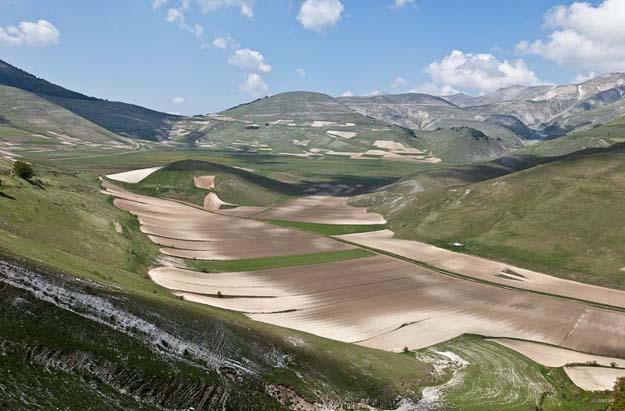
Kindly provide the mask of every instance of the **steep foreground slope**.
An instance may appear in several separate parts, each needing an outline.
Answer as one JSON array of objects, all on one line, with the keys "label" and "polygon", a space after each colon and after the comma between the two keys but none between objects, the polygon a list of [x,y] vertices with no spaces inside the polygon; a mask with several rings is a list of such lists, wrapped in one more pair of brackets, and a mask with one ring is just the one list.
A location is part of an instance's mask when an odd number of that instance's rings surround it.
[{"label": "steep foreground slope", "polygon": [[164,139],[169,136],[170,122],[179,117],[158,112],[134,105],[118,102],[112,102],[87,96],[64,88],[34,76],[5,62],[0,59],[0,84],[13,87],[36,94],[45,99],[72,112],[81,117],[110,131],[127,137],[154,140]]},{"label": "steep foreground slope", "polygon": [[625,180],[624,145],[620,144],[613,147],[595,152],[574,154],[556,161],[497,178],[471,184],[464,184],[459,180],[457,186],[437,188],[431,190],[370,199],[375,209],[384,213],[392,229],[402,238],[417,239],[444,247],[451,247],[456,242],[465,244],[464,252],[491,257],[532,269],[542,270],[561,277],[621,289],[625,288],[625,254],[621,245],[625,240],[623,231],[625,211],[623,207],[625,196],[622,186]]}]

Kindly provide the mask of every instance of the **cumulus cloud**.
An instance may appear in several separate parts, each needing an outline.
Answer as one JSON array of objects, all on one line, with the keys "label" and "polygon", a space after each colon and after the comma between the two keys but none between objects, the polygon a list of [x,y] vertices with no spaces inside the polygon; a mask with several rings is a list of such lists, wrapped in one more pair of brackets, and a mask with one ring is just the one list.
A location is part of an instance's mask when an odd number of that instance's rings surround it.
[{"label": "cumulus cloud", "polygon": [[185,100],[183,97],[177,96],[172,99],[172,103],[178,105],[184,104]]},{"label": "cumulus cloud", "polygon": [[580,73],[574,77],[573,82],[575,84],[583,83],[584,82],[595,78],[598,75],[594,72],[591,72],[587,73]]},{"label": "cumulus cloud", "polygon": [[397,89],[403,87],[407,85],[407,81],[405,79],[401,77],[397,77],[391,82],[390,87],[392,89]]},{"label": "cumulus cloud", "polygon": [[[174,0],[173,2],[178,4],[178,9],[185,11],[191,9],[193,4],[195,3],[202,13],[206,14],[226,7],[239,7],[241,14],[249,18],[253,18],[254,14],[253,9],[256,0],[178,0]],[[152,0],[153,7],[157,9],[166,4],[168,4],[173,0]]]},{"label": "cumulus cloud", "polygon": [[524,61],[520,59],[513,61],[499,60],[491,54],[479,53],[465,53],[459,50],[455,50],[439,61],[430,63],[424,71],[430,75],[433,84],[439,87],[449,87],[485,93],[491,92],[501,88],[516,85],[534,85],[539,83],[537,76],[527,65]]},{"label": "cumulus cloud", "polygon": [[537,55],[562,65],[587,71],[625,71],[625,2],[621,0],[604,0],[596,5],[586,2],[576,2],[570,5],[562,5],[554,7],[545,14],[544,19],[545,27],[552,30],[545,39],[539,39],[532,42],[522,41],[517,44],[517,52]]},{"label": "cumulus cloud", "polygon": [[431,83],[424,83],[409,91],[415,93],[420,93],[438,96],[447,96],[457,94],[460,92],[452,87],[448,85],[439,86],[435,84]]},{"label": "cumulus cloud", "polygon": [[42,19],[35,22],[22,21],[18,26],[12,26],[0,27],[0,45],[9,46],[15,46],[44,47],[58,44],[60,36],[58,29],[51,23]]},{"label": "cumulus cloud", "polygon": [[390,9],[395,10],[401,9],[409,5],[414,5],[416,1],[412,0],[393,0],[389,7]]},{"label": "cumulus cloud", "polygon": [[263,80],[261,76],[256,73],[250,73],[252,74],[247,74],[243,82],[239,86],[240,90],[249,94],[256,97],[267,95],[268,89],[269,89],[267,85]]},{"label": "cumulus cloud", "polygon": [[193,25],[189,25],[187,22],[186,17],[184,12],[184,8],[171,8],[167,10],[166,21],[168,22],[177,24],[182,30],[192,33],[196,37],[198,38],[202,36],[204,31],[203,27],[197,24]]},{"label": "cumulus cloud", "polygon": [[354,93],[350,91],[346,91],[340,95],[342,96],[340,97],[353,97],[354,95]]},{"label": "cumulus cloud", "polygon": [[340,0],[305,0],[302,4],[296,19],[301,23],[304,28],[319,32],[323,32],[328,27],[334,26],[341,20],[344,7]]},{"label": "cumulus cloud", "polygon": [[306,71],[302,68],[297,68],[296,71],[297,75],[299,75],[301,77],[305,77],[306,75]]},{"label": "cumulus cloud", "polygon": [[224,35],[226,36],[221,36],[217,37],[212,41],[212,45],[217,48],[224,50],[228,49],[229,48],[237,48],[238,46],[237,42],[229,35]]},{"label": "cumulus cloud", "polygon": [[254,15],[253,9],[255,4],[255,0],[196,0],[201,10],[204,14],[226,7],[238,7],[242,15],[251,19]]},{"label": "cumulus cloud", "polygon": [[272,67],[266,61],[263,55],[257,51],[246,48],[235,50],[233,55],[228,58],[228,63],[239,67],[245,70],[268,73],[272,71]]},{"label": "cumulus cloud", "polygon": [[153,6],[155,9],[159,8],[165,4],[169,2],[169,0],[153,0]]}]

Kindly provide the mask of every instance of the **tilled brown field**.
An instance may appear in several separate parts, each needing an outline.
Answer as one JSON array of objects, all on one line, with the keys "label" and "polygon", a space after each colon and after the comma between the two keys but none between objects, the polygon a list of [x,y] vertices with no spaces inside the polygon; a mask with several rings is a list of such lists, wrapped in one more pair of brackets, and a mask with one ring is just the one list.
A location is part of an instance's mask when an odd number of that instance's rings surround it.
[{"label": "tilled brown field", "polygon": [[296,199],[257,215],[257,218],[265,219],[330,224],[359,225],[366,225],[385,224],[386,220],[381,215],[374,213],[369,213],[363,208],[358,208],[352,207],[347,204],[348,197],[338,197],[326,195],[314,195]]},{"label": "tilled brown field", "polygon": [[[174,267],[155,268],[149,272],[154,281],[188,300],[241,312],[258,321],[301,330],[329,338],[381,349],[396,351],[426,347],[467,333],[540,342],[597,355],[625,358],[625,312],[608,310],[583,303],[530,291],[513,289],[454,277],[390,256],[378,255],[372,257],[326,263],[270,269],[250,272],[202,273]],[[324,237],[248,219],[213,213],[185,204],[133,194],[105,182],[106,192],[117,197],[114,204],[138,216],[142,231],[168,255],[198,259],[238,259],[265,256],[301,254],[350,248],[348,244]],[[524,279],[514,283],[529,284],[537,290],[549,286],[550,293],[561,292],[563,283],[550,277],[515,268],[497,266],[496,271]],[[462,255],[435,248],[402,243],[403,250],[414,250],[421,261],[425,259],[430,263],[452,261]],[[495,263],[484,260],[486,265],[475,268],[476,277],[489,273]],[[369,233],[369,240],[388,241],[389,233]],[[474,269],[465,261],[452,267],[462,272]],[[367,243],[368,246],[385,249],[383,243]],[[401,254],[402,249],[392,248],[394,253]]]},{"label": "tilled brown field", "polygon": [[[175,291],[190,300],[246,313],[252,318],[277,325],[298,329],[326,337],[387,350],[399,351],[405,347],[413,349],[429,346],[466,333],[531,340],[608,356],[625,357],[625,314],[534,293],[511,290],[451,277],[386,256],[377,256],[355,260],[239,273],[204,274],[171,268],[152,269],[151,275],[156,282]],[[224,296],[240,298],[219,298],[218,293]]]},{"label": "tilled brown field", "polygon": [[345,235],[336,237],[355,244],[380,250],[428,264],[430,266],[451,272],[511,287],[524,289],[549,294],[554,294],[570,298],[616,307],[625,308],[625,292],[617,290],[571,281],[524,269],[507,264],[444,249],[420,242],[393,238],[393,232],[389,230]]},{"label": "tilled brown field", "polygon": [[161,252],[166,255],[201,260],[231,260],[323,252],[351,249],[355,247],[321,236],[292,229],[280,227],[257,221],[212,213],[181,203],[131,193],[105,182],[103,186],[108,194],[115,196],[114,205],[130,212],[139,218],[142,232],[148,234],[155,243],[163,246]]}]

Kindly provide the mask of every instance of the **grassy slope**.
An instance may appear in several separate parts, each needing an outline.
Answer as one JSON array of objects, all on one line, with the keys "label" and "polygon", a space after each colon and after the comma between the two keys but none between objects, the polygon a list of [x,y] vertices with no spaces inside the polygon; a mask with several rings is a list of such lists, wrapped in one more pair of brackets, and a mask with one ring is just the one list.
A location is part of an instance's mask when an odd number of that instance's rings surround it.
[{"label": "grassy slope", "polygon": [[46,99],[114,133],[134,138],[139,138],[149,140],[156,140],[160,138],[168,138],[172,121],[179,120],[178,116],[171,115],[129,104],[96,99],[92,100],[74,99],[55,96],[42,95]]},{"label": "grassy slope", "polygon": [[621,246],[625,241],[625,232],[618,227],[625,226],[625,192],[622,188],[625,181],[625,164],[622,160],[625,146],[619,145],[599,153],[574,155],[561,160],[491,180],[454,188],[441,188],[407,196],[399,203],[380,206],[390,222],[389,226],[402,238],[417,239],[445,247],[456,240],[466,244],[465,252],[493,258],[571,279],[616,288],[625,289],[625,275],[620,271],[625,265],[625,251]]},{"label": "grassy slope", "polygon": [[447,163],[463,163],[477,161],[483,161],[500,157],[509,150],[505,145],[501,138],[498,139],[498,133],[492,132],[488,135],[484,134],[476,129],[463,126],[437,130],[435,131],[416,131],[417,139],[421,141],[422,147],[427,149]]},{"label": "grassy slope", "polygon": [[[305,92],[289,92],[258,100],[228,110],[222,113],[238,120],[240,122],[225,122],[214,120],[209,128],[207,140],[212,142],[217,141],[231,143],[237,140],[250,143],[265,144],[272,148],[274,153],[283,152],[302,152],[312,147],[337,151],[362,152],[372,148],[374,140],[388,140],[400,142],[407,146],[414,146],[419,143],[407,131],[384,122],[367,117],[353,111],[329,96],[317,93]],[[353,131],[357,133],[356,137],[349,139],[331,136],[325,132],[329,130]],[[341,127],[337,125],[330,125],[318,128],[309,127],[314,120],[331,121],[343,124],[354,123],[349,127]],[[284,123],[277,125],[265,125],[277,120],[288,120],[294,122],[297,126],[288,126]],[[240,121],[254,122],[262,127],[256,130],[246,130],[247,124]],[[293,140],[308,141],[307,146],[295,144]]]},{"label": "grassy slope", "polygon": [[43,138],[32,137],[32,133],[47,135],[54,140],[58,139],[47,131],[52,131],[85,141],[104,144],[114,141],[121,142],[122,138],[80,117],[65,109],[29,92],[11,87],[0,85],[0,115],[4,120],[6,124],[0,124],[0,130],[9,127],[28,132],[27,136],[19,137],[13,140],[14,133],[0,131],[0,137],[4,136],[9,141],[17,142],[21,144],[26,143],[49,144],[50,142]]},{"label": "grassy slope", "polygon": [[[415,360],[409,361],[397,355],[326,340],[299,332],[287,330],[254,322],[239,314],[180,301],[148,279],[145,271],[155,253],[154,247],[139,233],[130,216],[112,207],[108,198],[98,192],[97,179],[92,174],[73,175],[40,168],[36,170],[45,184],[43,189],[6,176],[2,177],[0,250],[2,254],[24,257],[31,261],[38,262],[49,271],[61,270],[76,276],[120,287],[130,306],[137,314],[156,313],[158,318],[173,324],[179,333],[197,336],[197,329],[208,330],[217,326],[225,328],[229,336],[229,349],[235,358],[245,357],[259,364],[261,371],[260,379],[293,386],[310,399],[320,395],[347,400],[367,397],[379,400],[389,406],[397,393],[417,393],[419,385],[427,381],[427,366]],[[275,349],[290,357],[290,365],[285,368],[275,369],[266,365],[265,354]],[[71,351],[75,341],[59,339],[59,348]],[[62,316],[53,323],[59,329],[71,329]],[[112,221],[120,221],[124,227],[124,234],[116,234]],[[5,170],[9,163],[2,162],[0,166]],[[17,342],[27,344],[21,336]],[[26,325],[39,329],[36,323]],[[34,385],[23,389],[39,389]],[[299,341],[295,346],[287,341]]]},{"label": "grassy slope", "polygon": [[619,119],[604,125],[588,130],[572,133],[556,139],[546,141],[531,147],[524,151],[531,153],[546,156],[560,155],[570,153],[588,148],[599,147],[606,147],[613,144],[625,141],[625,117]]},{"label": "grassy slope", "polygon": [[156,172],[137,184],[122,184],[127,188],[136,192],[152,196],[175,199],[201,205],[208,191],[195,187],[192,176],[200,176],[209,175],[216,176],[214,191],[223,201],[239,205],[254,205],[261,206],[273,204],[297,193],[297,188],[288,184],[284,183],[240,169],[209,162],[188,160],[175,162]]},{"label": "grassy slope", "polygon": [[459,372],[458,383],[443,389],[444,399],[449,408],[467,411],[501,411],[552,410],[591,411],[606,409],[605,394],[584,392],[573,385],[561,369],[549,369],[533,362],[525,357],[496,343],[473,336],[464,336],[435,346],[431,349],[441,352],[450,351],[458,355],[470,364]]},{"label": "grassy slope", "polygon": [[386,226],[382,224],[376,225],[346,225],[326,224],[302,222],[278,220],[262,220],[272,224],[286,227],[290,227],[323,235],[329,236],[349,234],[360,233],[372,231],[376,231],[384,229]]},{"label": "grassy slope", "polygon": [[288,173],[298,180],[298,185],[305,185],[318,182],[360,184],[369,188],[380,187],[391,183],[403,176],[415,173],[422,170],[439,169],[441,165],[420,164],[372,160],[318,159],[313,160],[281,156],[236,154],[218,151],[196,150],[162,150],[146,152],[142,151],[125,153],[120,155],[93,155],[89,153],[83,156],[74,154],[65,159],[67,154],[57,157],[52,153],[44,155],[33,153],[28,156],[31,160],[74,170],[82,170],[107,174],[141,168],[167,164],[178,161],[189,160],[204,161],[232,167],[236,166],[253,169],[255,174],[267,177],[274,173]]},{"label": "grassy slope", "polygon": [[469,184],[487,180],[502,176],[534,166],[544,161],[530,156],[517,156],[515,157],[506,157],[488,162],[463,165],[442,165],[434,168],[421,170],[416,173],[402,178],[395,182],[376,191],[358,196],[350,200],[351,205],[362,207],[369,207],[382,206],[393,201],[425,191]]},{"label": "grassy slope", "polygon": [[341,251],[316,253],[300,255],[271,257],[225,261],[210,261],[186,260],[188,266],[193,270],[207,272],[228,272],[251,271],[294,266],[326,263],[344,260],[362,258],[374,255],[366,250],[358,249]]}]

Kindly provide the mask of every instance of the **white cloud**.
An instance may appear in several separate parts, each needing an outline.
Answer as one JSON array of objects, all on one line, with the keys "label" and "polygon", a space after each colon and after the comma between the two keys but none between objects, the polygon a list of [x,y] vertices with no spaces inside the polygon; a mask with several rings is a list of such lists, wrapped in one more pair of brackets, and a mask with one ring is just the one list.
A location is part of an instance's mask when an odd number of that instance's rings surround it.
[{"label": "white cloud", "polygon": [[246,75],[245,80],[239,86],[240,90],[249,94],[256,97],[267,95],[268,89],[269,89],[267,85],[263,80],[261,76],[255,73],[251,73]]},{"label": "white cloud", "polygon": [[465,53],[459,50],[455,50],[439,61],[430,63],[424,71],[429,74],[434,84],[438,87],[450,87],[486,93],[494,91],[500,88],[515,85],[536,85],[539,81],[535,74],[522,59],[511,61],[505,60],[501,61],[491,54]]},{"label": "white cloud", "polygon": [[169,2],[169,0],[153,0],[153,8],[157,9],[164,5],[165,4]]},{"label": "white cloud", "polygon": [[432,95],[439,96],[447,96],[460,93],[459,91],[452,87],[448,85],[439,86],[432,83],[424,83],[409,91],[415,93],[419,93]]},{"label": "white cloud", "polygon": [[0,27],[0,46],[19,46],[44,47],[58,44],[60,36],[58,29],[51,23],[42,19],[35,22],[22,21],[18,27],[14,26]]},{"label": "white cloud", "polygon": [[172,99],[172,103],[178,105],[184,104],[185,100],[183,97],[177,96]]},{"label": "white cloud", "polygon": [[384,93],[378,90],[375,90],[370,92],[366,94],[364,95],[368,97],[383,95]]},{"label": "white cloud", "polygon": [[344,7],[340,0],[305,0],[302,4],[296,19],[301,23],[304,28],[319,32],[323,32],[325,28],[334,26],[341,20]]},{"label": "white cloud", "polygon": [[582,83],[595,78],[598,75],[594,72],[590,72],[588,73],[580,73],[573,78],[573,83],[576,84]]},{"label": "white cloud", "polygon": [[306,75],[306,71],[302,68],[298,68],[294,71],[296,71],[297,75],[301,77],[305,77]]},{"label": "white cloud", "polygon": [[264,57],[260,52],[246,48],[236,50],[232,56],[228,59],[228,63],[239,67],[245,70],[268,73],[272,71],[272,67],[266,61]]},{"label": "white cloud", "polygon": [[185,3],[183,2],[182,8],[171,8],[167,10],[166,21],[172,23],[177,24],[179,28],[185,31],[192,33],[195,37],[199,38],[203,35],[204,31],[203,27],[197,24],[193,25],[188,25],[185,14]]},{"label": "white cloud", "polygon": [[397,10],[405,7],[409,5],[414,5],[416,1],[412,0],[393,0],[389,8],[393,10]]},{"label": "white cloud", "polygon": [[224,50],[228,49],[229,48],[237,48],[238,46],[237,42],[228,34],[228,35],[217,37],[212,41],[212,45],[217,48]]},{"label": "white cloud", "polygon": [[255,4],[255,0],[196,0],[199,6],[201,11],[205,14],[219,9],[225,7],[239,7],[241,14],[249,18],[253,18],[254,14],[253,8]]},{"label": "white cloud", "polygon": [[546,13],[544,19],[545,27],[552,29],[546,39],[540,39],[533,42],[522,41],[517,44],[517,51],[522,53],[538,55],[561,65],[588,71],[594,70],[601,71],[625,71],[625,4],[624,0],[605,0],[596,5],[586,2],[576,2],[568,6],[562,5],[554,7]]},{"label": "white cloud", "polygon": [[391,82],[390,87],[392,89],[397,89],[403,87],[407,85],[407,81],[405,79],[401,77],[397,77]]},{"label": "white cloud", "polygon": [[347,91],[343,93],[342,92],[341,97],[353,97],[354,95],[354,93],[350,91]]}]

